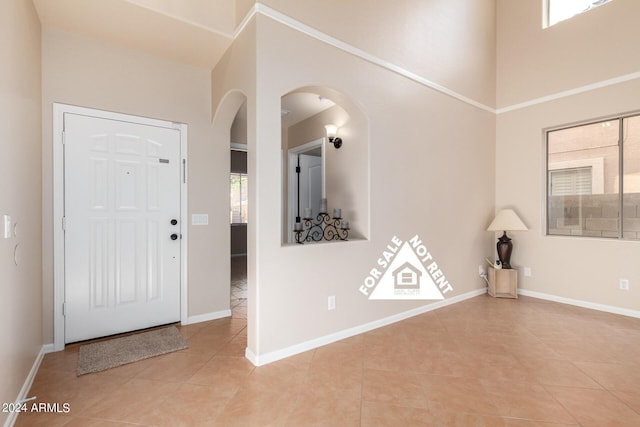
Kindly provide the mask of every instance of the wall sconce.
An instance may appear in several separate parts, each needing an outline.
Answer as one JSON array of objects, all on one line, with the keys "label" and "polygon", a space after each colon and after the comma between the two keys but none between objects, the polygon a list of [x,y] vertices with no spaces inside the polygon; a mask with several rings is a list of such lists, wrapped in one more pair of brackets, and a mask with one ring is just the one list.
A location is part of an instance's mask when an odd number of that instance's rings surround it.
[{"label": "wall sconce", "polygon": [[342,139],[336,136],[338,131],[338,127],[337,126],[332,124],[327,124],[329,125],[325,125],[326,133],[328,139],[330,143],[332,143],[336,149],[339,149],[342,145]]}]

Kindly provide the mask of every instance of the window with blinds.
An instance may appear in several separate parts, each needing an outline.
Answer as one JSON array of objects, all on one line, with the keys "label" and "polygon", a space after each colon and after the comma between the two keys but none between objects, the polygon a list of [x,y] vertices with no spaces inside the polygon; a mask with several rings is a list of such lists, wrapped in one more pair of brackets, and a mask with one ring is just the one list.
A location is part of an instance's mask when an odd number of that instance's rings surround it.
[{"label": "window with blinds", "polygon": [[585,195],[592,194],[592,182],[593,180],[591,167],[582,167],[578,168],[574,168],[554,170],[549,172],[550,196],[556,196],[579,195]]},{"label": "window with blinds", "polygon": [[640,114],[635,113],[589,123],[546,130],[547,222],[547,234],[640,240]]}]

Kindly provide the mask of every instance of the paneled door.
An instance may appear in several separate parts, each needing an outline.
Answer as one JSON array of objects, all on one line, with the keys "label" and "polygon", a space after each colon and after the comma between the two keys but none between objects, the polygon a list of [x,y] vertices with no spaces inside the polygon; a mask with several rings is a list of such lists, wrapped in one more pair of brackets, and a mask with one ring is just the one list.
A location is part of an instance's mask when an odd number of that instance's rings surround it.
[{"label": "paneled door", "polygon": [[303,154],[299,155],[300,174],[299,205],[301,210],[300,215],[303,216],[305,208],[311,208],[314,219],[320,211],[322,195],[322,184],[323,180],[322,173],[322,158],[318,156]]},{"label": "paneled door", "polygon": [[74,342],[179,321],[181,288],[180,183],[181,176],[180,153],[180,130],[70,113],[64,114],[64,305],[65,343]]}]

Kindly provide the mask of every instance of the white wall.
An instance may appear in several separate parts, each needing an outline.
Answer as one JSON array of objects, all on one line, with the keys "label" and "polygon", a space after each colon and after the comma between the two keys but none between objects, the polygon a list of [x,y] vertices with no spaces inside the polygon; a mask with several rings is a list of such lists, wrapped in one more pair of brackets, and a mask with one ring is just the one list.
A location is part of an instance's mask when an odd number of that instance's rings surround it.
[{"label": "white wall", "polygon": [[411,0],[389,1],[354,0],[344,1],[312,0],[301,1],[291,0],[262,0],[263,3],[289,16],[382,59],[392,63],[484,104],[493,106],[495,102],[495,0]]},{"label": "white wall", "polygon": [[[261,184],[255,173],[257,168],[256,155],[260,148],[256,144],[255,124],[256,120],[255,102],[256,72],[256,45],[255,24],[252,20],[235,40],[211,73],[211,98],[213,125],[213,138],[214,144],[225,146],[228,151],[231,140],[231,130],[234,119],[242,106],[246,104],[246,133],[248,174],[251,180],[248,190],[247,260],[248,298],[247,314],[248,318],[247,339],[249,348],[255,348],[259,333],[256,314],[257,308],[257,288],[254,284],[259,273],[256,268],[256,259],[260,256],[256,249],[258,237],[255,230],[259,227],[256,211],[256,203]],[[228,180],[229,167],[226,171]]]},{"label": "white wall", "polygon": [[640,56],[632,54],[636,49],[639,32],[637,23],[640,4],[635,0],[616,0],[544,29],[543,24],[542,0],[497,0],[497,107],[501,108],[571,89],[636,72],[640,67]]},{"label": "white wall", "polygon": [[229,309],[230,289],[228,201],[229,144],[215,144],[211,123],[211,80],[209,71],[168,61],[135,51],[44,27],[42,40],[43,98],[43,135],[42,140],[44,187],[43,208],[44,234],[43,245],[44,261],[44,306],[45,342],[53,342],[52,318],[53,314],[52,191],[52,103],[57,102],[185,123],[188,127],[188,178],[189,194],[188,221],[192,213],[209,215],[209,226],[189,226],[189,287],[188,316],[203,315]]},{"label": "white wall", "polygon": [[[640,79],[636,78],[618,84],[606,85],[607,80],[640,72],[640,60],[635,53],[640,35],[640,28],[635,23],[640,15],[640,3],[632,0],[617,0],[543,30],[542,25],[542,8],[539,0],[525,0],[517,2],[498,0],[498,107],[506,110],[514,102],[524,102],[589,85],[605,85],[601,88],[562,96],[510,111],[503,110],[497,117],[496,158],[496,204],[498,208],[506,206],[514,207],[529,228],[528,232],[514,234],[514,249],[513,264],[532,267],[532,278],[520,276],[520,288],[567,298],[632,310],[640,310],[640,269],[637,261],[640,254],[640,242],[586,238],[545,236],[545,153],[544,129],[634,111],[640,111]],[[621,292],[618,288],[618,278],[630,279],[630,290]]]},{"label": "white wall", "polygon": [[[255,194],[251,201],[253,207],[249,239],[249,282],[249,334],[255,328],[254,339],[249,338],[249,350],[259,356],[420,306],[420,301],[370,301],[357,290],[394,234],[406,240],[419,233],[455,288],[451,296],[479,289],[484,285],[477,275],[478,267],[491,249],[493,237],[484,231],[494,212],[495,118],[492,114],[447,96],[304,35],[259,14],[256,18],[257,74],[256,97],[247,102],[255,104],[256,116],[248,119],[249,130],[255,129],[255,140],[249,139],[249,174],[253,177]],[[370,192],[371,240],[304,246],[282,246],[280,225],[282,212],[280,97],[294,89],[309,85],[330,87],[343,94],[361,108],[369,123],[369,183],[360,190]],[[326,307],[328,295],[337,295],[337,310],[329,312]],[[478,75],[461,65],[459,79]],[[484,58],[490,62],[494,52],[488,47]],[[463,30],[453,26],[446,29],[452,32]]]},{"label": "white wall", "polygon": [[[0,344],[0,402],[7,403],[14,402],[42,346],[41,196],[42,190],[40,139],[41,141],[41,115],[40,26],[32,2],[20,0],[10,0],[0,3],[0,119],[0,148],[3,153],[0,157],[0,215],[10,215],[17,227],[17,235],[8,239],[0,238]],[[4,424],[9,413],[0,412],[0,424]],[[18,255],[18,266],[14,262],[14,252]],[[0,224],[0,232],[5,228]]]}]

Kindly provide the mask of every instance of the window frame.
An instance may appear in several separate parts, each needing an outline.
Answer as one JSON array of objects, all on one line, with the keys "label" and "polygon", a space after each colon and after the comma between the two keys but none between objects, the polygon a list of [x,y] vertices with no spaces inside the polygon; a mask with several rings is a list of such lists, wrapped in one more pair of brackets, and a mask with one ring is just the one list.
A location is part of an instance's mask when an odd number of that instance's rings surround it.
[{"label": "window frame", "polygon": [[[557,238],[579,238],[612,240],[638,242],[640,238],[634,238],[624,237],[624,163],[624,121],[633,118],[640,118],[640,111],[634,111],[621,114],[600,118],[582,121],[543,129],[543,136],[545,152],[543,157],[545,178],[544,179],[544,224],[545,236]],[[551,234],[549,231],[550,227],[550,208],[549,197],[550,199],[551,171],[563,168],[549,169],[549,135],[554,132],[613,121],[619,121],[618,136],[618,219],[620,224],[617,237],[600,236],[578,235]],[[580,165],[581,163],[586,166],[591,160],[595,160],[592,164],[599,162],[600,158],[592,158],[583,160],[579,159],[562,162],[568,165]]]},{"label": "window frame", "polygon": [[[243,196],[242,187],[242,182],[243,176],[247,181],[247,205],[248,203],[248,174],[244,172],[229,172],[230,182],[232,177],[237,175],[239,179],[240,193],[239,191],[240,209],[240,216],[242,219],[242,194]],[[233,206],[230,201],[230,226],[244,225],[248,225],[248,217],[245,223],[242,221],[238,222],[233,222]],[[231,200],[231,181],[230,183],[230,198]]]},{"label": "window frame", "polygon": [[551,2],[556,1],[567,1],[565,0],[543,0],[543,28],[547,28],[551,27],[580,15],[607,4],[614,0],[604,0],[604,2],[600,4],[594,5],[598,0],[592,0],[590,5],[585,10],[577,12],[572,15],[560,20],[551,23]]}]

